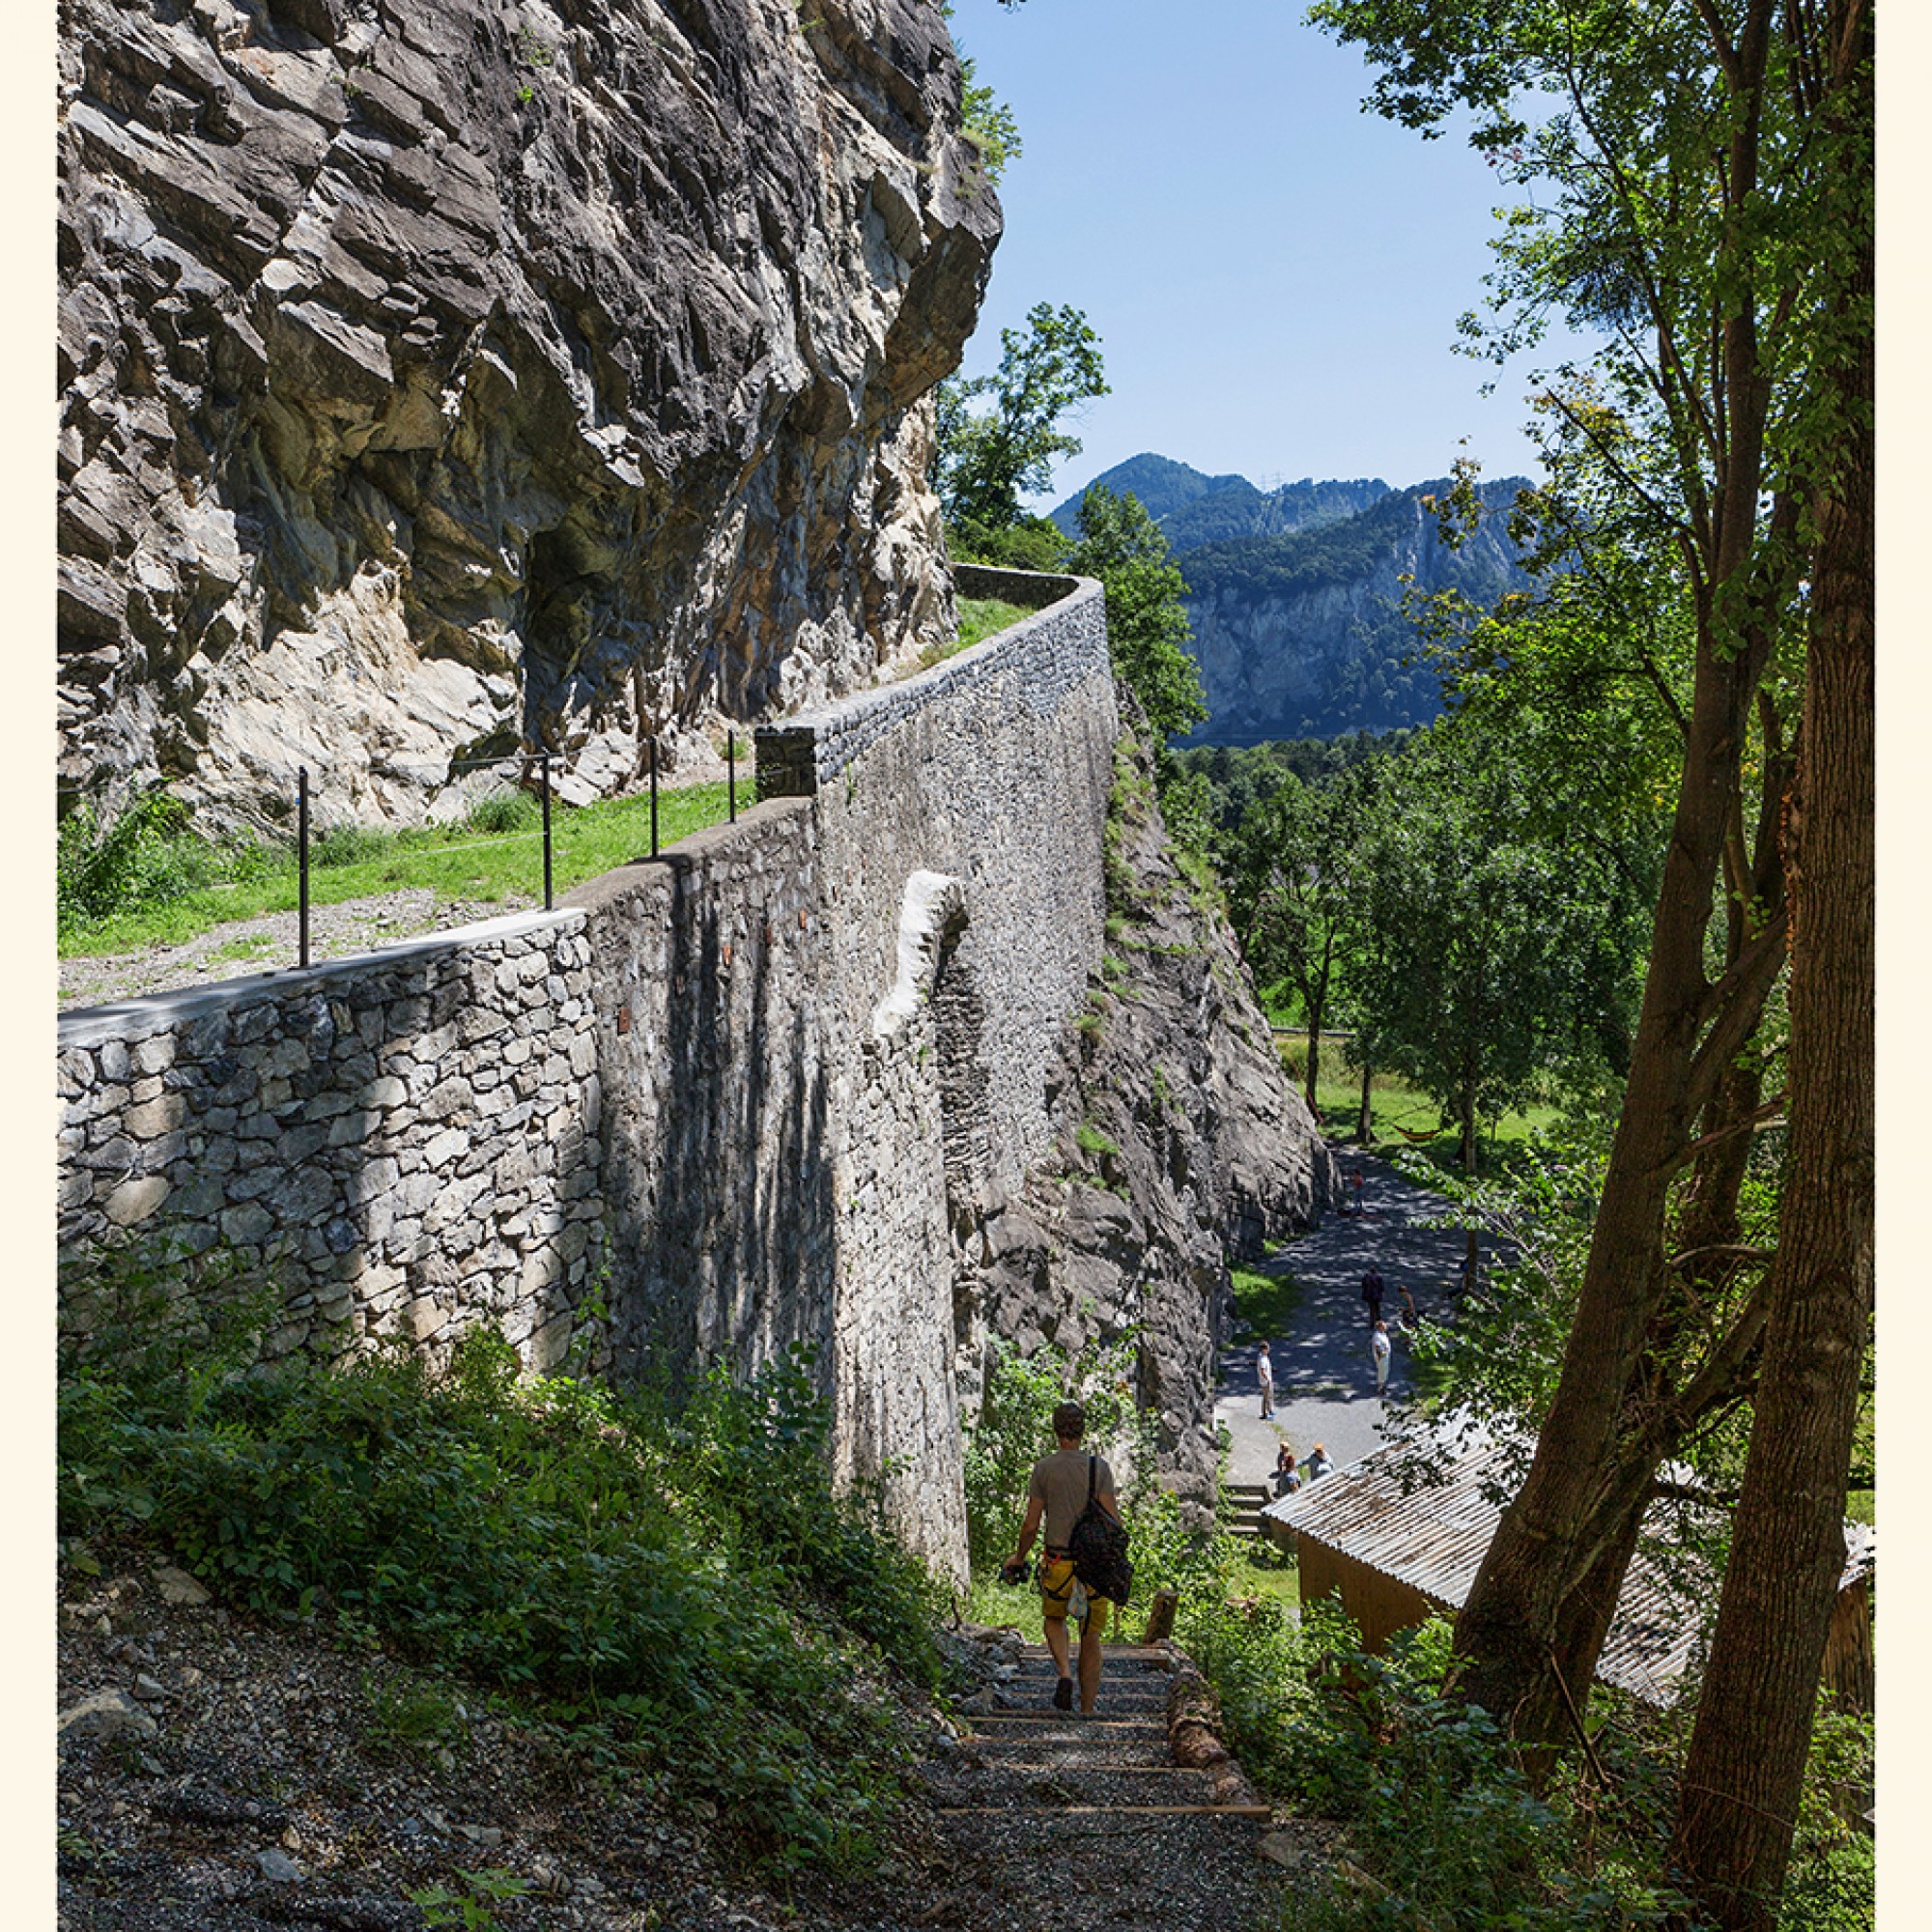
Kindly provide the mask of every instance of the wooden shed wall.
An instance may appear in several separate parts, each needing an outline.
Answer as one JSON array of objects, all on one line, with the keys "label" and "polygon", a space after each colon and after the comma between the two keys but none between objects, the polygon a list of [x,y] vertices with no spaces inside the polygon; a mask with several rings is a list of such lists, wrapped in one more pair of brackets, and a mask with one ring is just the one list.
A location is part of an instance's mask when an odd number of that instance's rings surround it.
[{"label": "wooden shed wall", "polygon": [[1422,1623],[1435,1610],[1448,1607],[1412,1587],[1319,1542],[1304,1532],[1297,1537],[1298,1587],[1303,1605],[1333,1594],[1361,1632],[1365,1650],[1378,1652],[1394,1633]]},{"label": "wooden shed wall", "polygon": [[1869,1580],[1861,1577],[1839,1592],[1828,1636],[1821,1676],[1836,1701],[1845,1709],[1870,1715],[1875,1709],[1875,1666]]}]

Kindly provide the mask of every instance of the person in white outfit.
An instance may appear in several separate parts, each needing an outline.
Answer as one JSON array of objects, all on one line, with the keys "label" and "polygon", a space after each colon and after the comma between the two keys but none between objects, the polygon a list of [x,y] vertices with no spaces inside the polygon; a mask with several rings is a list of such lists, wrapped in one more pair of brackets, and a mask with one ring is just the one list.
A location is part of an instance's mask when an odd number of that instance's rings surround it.
[{"label": "person in white outfit", "polygon": [[1372,1350],[1375,1369],[1378,1395],[1384,1393],[1388,1374],[1392,1345],[1384,1321],[1378,1320],[1375,1322],[1372,1337]]},{"label": "person in white outfit", "polygon": [[1260,1393],[1262,1419],[1272,1417],[1274,1406],[1274,1380],[1268,1342],[1263,1341],[1260,1345],[1257,1361],[1257,1372]]}]

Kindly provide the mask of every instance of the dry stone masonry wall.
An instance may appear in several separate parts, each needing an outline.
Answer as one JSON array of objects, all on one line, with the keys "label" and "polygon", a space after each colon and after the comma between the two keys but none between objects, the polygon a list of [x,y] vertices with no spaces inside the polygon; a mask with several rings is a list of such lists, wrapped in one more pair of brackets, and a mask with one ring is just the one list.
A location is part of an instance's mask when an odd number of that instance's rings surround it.
[{"label": "dry stone masonry wall", "polygon": [[[65,1015],[59,1029],[61,1248],[71,1259],[148,1236],[153,1257],[220,1255],[283,1291],[267,1350],[334,1355],[387,1335],[436,1345],[477,1320],[491,1320],[536,1363],[556,1359],[587,1282],[600,1213],[601,1103],[584,917],[526,915],[352,961]],[[63,1323],[84,1333],[95,1318],[84,1268],[65,1273]]]},{"label": "dry stone masonry wall", "polygon": [[[537,1363],[554,1363],[576,1334],[620,1378],[657,1361],[757,1363],[793,1341],[818,1344],[838,1405],[838,1454],[848,1476],[886,1470],[902,1524],[940,1562],[963,1558],[961,1446],[955,1381],[954,1236],[1002,1175],[1017,1176],[1051,1134],[1042,1090],[1099,955],[1106,777],[1118,724],[1098,585],[1064,582],[1060,603],[920,677],[799,721],[759,748],[783,746],[786,768],[832,775],[811,796],[769,798],[739,820],[579,888],[555,913],[503,920],[351,961],[62,1016],[61,1236],[71,1263],[123,1240],[223,1251],[275,1282],[282,1306],[268,1347],[334,1355],[389,1333],[436,1347],[473,1321],[492,1321]],[[84,1267],[68,1268],[69,1329],[88,1326]]]}]

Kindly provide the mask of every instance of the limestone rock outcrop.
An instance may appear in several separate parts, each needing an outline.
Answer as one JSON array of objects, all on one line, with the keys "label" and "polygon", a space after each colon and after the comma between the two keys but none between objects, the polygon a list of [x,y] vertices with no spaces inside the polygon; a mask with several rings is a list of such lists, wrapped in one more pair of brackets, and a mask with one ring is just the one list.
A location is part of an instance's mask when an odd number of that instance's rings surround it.
[{"label": "limestone rock outcrop", "polygon": [[706,729],[856,688],[948,627],[950,596],[927,470],[933,385],[958,363],[1000,230],[999,206],[959,128],[959,66],[933,0],[62,0],[60,53],[60,698],[63,783],[107,802],[159,776],[212,826],[267,823],[286,811],[298,763],[313,768],[318,820],[416,818],[457,809],[451,763],[549,748],[577,797],[635,783],[647,732],[694,750]]},{"label": "limestone rock outcrop", "polygon": [[[1179,866],[1158,810],[1150,759],[1130,736],[1118,752],[1107,837],[1107,954],[1063,1064],[1049,1077],[1048,1097],[1063,1129],[1054,1158],[1035,1168],[1015,1197],[996,1204],[962,1242],[955,1299],[962,1312],[959,1374],[963,1408],[972,1409],[990,1335],[1008,1340],[1027,1355],[1046,1341],[1072,1357],[1132,1330],[1138,1335],[1139,1406],[1156,1415],[1161,1476],[1206,1519],[1213,1509],[1217,1455],[1212,1414],[1218,1357],[1232,1321],[1229,1260],[1259,1260],[1269,1246],[1310,1227],[1336,1196],[1340,1175],[1302,1096],[1288,1079],[1216,896]],[[1122,716],[1139,714],[1122,689]]]}]

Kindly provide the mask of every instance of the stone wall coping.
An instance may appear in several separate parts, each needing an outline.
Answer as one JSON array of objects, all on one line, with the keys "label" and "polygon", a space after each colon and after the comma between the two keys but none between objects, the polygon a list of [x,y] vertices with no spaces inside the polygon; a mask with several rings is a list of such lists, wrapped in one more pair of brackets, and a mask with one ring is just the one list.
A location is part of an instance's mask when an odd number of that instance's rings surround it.
[{"label": "stone wall coping", "polygon": [[192,987],[151,994],[104,1006],[71,1009],[58,1014],[58,1047],[85,1047],[115,1039],[131,1042],[256,999],[327,992],[333,985],[399,962],[583,924],[585,916],[581,907],[565,906],[553,911],[524,911],[426,934],[405,936],[356,954]]},{"label": "stone wall coping", "polygon": [[755,738],[809,732],[821,735],[830,726],[849,727],[878,713],[901,713],[959,682],[964,682],[995,668],[999,659],[1023,646],[1034,633],[1065,617],[1070,611],[1094,598],[1104,598],[1104,587],[1096,579],[1002,571],[1005,576],[1033,579],[1047,585],[1066,584],[1066,593],[977,644],[914,674],[806,709],[756,727]]}]

